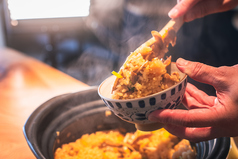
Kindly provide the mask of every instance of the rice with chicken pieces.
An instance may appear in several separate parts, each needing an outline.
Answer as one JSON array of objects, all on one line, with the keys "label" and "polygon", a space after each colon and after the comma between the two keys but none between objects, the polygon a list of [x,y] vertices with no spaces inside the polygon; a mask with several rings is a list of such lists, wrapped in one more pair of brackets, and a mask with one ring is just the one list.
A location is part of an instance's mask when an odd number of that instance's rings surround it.
[{"label": "rice with chicken pieces", "polygon": [[179,159],[182,157],[185,159],[195,159],[195,151],[191,148],[190,143],[186,140],[182,140],[181,143],[179,138],[171,134],[164,129],[160,129],[155,131],[149,132],[143,132],[138,130],[133,133],[127,133],[124,135],[117,130],[105,131],[99,131],[95,133],[83,135],[80,139],[78,139],[74,142],[68,144],[64,144],[61,148],[58,148],[55,152],[55,159]]},{"label": "rice with chicken pieces", "polygon": [[120,69],[118,73],[121,78],[117,77],[114,83],[112,90],[112,99],[131,99],[143,97],[159,92],[179,82],[180,77],[177,71],[171,74],[167,73],[166,67],[170,65],[171,61],[171,56],[164,60],[163,61],[163,57],[168,50],[168,44],[172,42],[175,46],[175,38],[168,39],[161,37],[159,33],[153,30],[152,34],[155,39],[148,41],[142,45],[128,56],[124,64]]},{"label": "rice with chicken pieces", "polygon": [[[124,77],[118,79],[118,82],[112,96],[113,99],[131,99],[143,97],[159,92],[170,87],[175,84],[179,82],[180,77],[178,73],[179,72],[175,72],[170,75],[168,74],[166,69],[167,65],[164,62],[157,58],[153,58],[151,61],[145,62],[145,61],[142,57],[138,56],[134,58],[133,58],[132,62],[128,64],[122,69],[121,74]],[[133,75],[135,71],[133,70],[137,70],[142,64],[144,68],[140,70],[137,74],[138,75]],[[168,63],[170,63],[170,59],[171,57],[170,56],[167,60]]]},{"label": "rice with chicken pieces", "polygon": [[62,145],[62,147],[57,149],[55,152],[54,158],[57,159],[142,159],[142,158],[141,154],[137,151],[136,151],[124,142],[123,143],[124,137],[125,136],[118,131],[116,130],[112,130],[110,131],[99,131],[91,134],[87,134],[83,135],[80,139],[78,139],[74,142]]}]

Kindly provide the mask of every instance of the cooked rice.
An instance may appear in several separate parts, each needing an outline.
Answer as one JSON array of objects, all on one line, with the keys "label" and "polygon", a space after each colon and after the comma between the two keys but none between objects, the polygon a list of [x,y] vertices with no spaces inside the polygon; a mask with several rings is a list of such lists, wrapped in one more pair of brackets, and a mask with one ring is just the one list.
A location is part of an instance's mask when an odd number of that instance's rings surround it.
[{"label": "cooked rice", "polygon": [[113,99],[131,99],[143,97],[159,92],[170,87],[175,84],[179,82],[180,77],[177,71],[169,75],[166,70],[166,66],[160,59],[156,58],[153,59],[145,64],[143,69],[139,72],[137,77],[133,77],[138,79],[135,81],[137,82],[133,82],[132,75],[133,70],[135,70],[143,64],[145,63],[145,60],[143,59],[139,56],[137,56],[128,64],[121,70],[121,75],[124,77],[119,79],[112,96]]},{"label": "cooked rice", "polygon": [[169,43],[175,44],[176,36],[169,36],[161,37],[158,32],[153,31],[152,34],[154,38],[148,41],[141,46],[135,51],[130,54],[121,68],[118,74],[122,76],[122,78],[117,77],[114,83],[112,90],[112,99],[131,99],[138,98],[150,95],[161,91],[169,87],[170,87],[178,82],[180,78],[178,72],[175,72],[170,75],[166,68],[170,65],[171,61],[171,57],[167,58],[167,60],[163,61],[164,54],[168,51],[168,47]]},{"label": "cooked rice", "polygon": [[57,149],[54,156],[55,159],[179,159],[183,156],[183,159],[195,159],[195,151],[191,147],[189,141],[185,140],[181,140],[177,137],[169,133],[165,129],[155,130],[157,131],[147,132],[137,131],[134,133],[127,133],[124,135],[117,130],[105,131],[99,131],[95,133],[83,135],[80,139],[78,139],[74,142],[67,144],[62,145],[62,147]]}]

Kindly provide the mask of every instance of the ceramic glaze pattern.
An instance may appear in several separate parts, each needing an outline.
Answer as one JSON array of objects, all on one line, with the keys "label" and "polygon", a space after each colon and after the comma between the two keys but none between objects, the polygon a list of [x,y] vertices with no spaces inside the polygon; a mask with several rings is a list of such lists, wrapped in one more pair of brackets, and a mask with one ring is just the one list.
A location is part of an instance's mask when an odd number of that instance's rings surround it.
[{"label": "ceramic glaze pattern", "polygon": [[186,88],[187,82],[187,78],[186,78],[174,87],[172,87],[168,89],[162,93],[158,93],[154,95],[136,100],[112,100],[102,99],[108,108],[116,115],[120,118],[128,122],[142,124],[147,124],[152,123],[152,122],[148,120],[148,115],[152,112],[159,109],[174,109],[181,103]]}]

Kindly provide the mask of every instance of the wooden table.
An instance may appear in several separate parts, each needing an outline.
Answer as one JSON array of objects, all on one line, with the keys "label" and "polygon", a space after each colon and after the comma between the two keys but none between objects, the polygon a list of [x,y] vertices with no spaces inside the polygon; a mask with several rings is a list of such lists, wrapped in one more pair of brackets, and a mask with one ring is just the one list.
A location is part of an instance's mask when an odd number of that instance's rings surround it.
[{"label": "wooden table", "polygon": [[30,115],[36,108],[47,100],[55,96],[66,93],[79,91],[88,88],[89,86],[57,70],[37,60],[27,56],[15,50],[7,48],[2,48],[0,51],[0,159],[30,159],[35,158],[33,154],[28,146],[23,134],[22,128],[27,119]]}]

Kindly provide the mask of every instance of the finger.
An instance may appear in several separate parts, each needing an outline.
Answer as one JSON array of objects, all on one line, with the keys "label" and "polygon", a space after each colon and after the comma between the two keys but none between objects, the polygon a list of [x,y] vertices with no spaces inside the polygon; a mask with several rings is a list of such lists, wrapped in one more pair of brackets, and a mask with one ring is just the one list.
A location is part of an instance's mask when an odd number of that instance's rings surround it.
[{"label": "finger", "polygon": [[187,109],[193,109],[206,108],[210,106],[206,105],[200,103],[193,97],[187,92],[185,92],[184,97],[182,101],[182,102]]},{"label": "finger", "polygon": [[205,107],[207,106],[204,106],[204,105],[200,103],[186,91],[184,95],[184,97],[182,101],[185,106],[189,109],[206,108]]},{"label": "finger", "polygon": [[207,108],[215,106],[211,104],[210,106],[210,103],[215,103],[215,101],[216,97],[209,97],[211,98],[211,102],[208,104],[202,103],[188,93],[186,92],[185,91],[184,97],[182,101],[182,103],[187,107],[185,108],[192,109],[196,109]]},{"label": "finger", "polygon": [[148,118],[150,119],[148,120],[159,122],[166,124],[170,124],[183,126],[190,127],[207,127],[213,125],[215,125],[214,126],[223,121],[226,120],[224,116],[224,111],[221,106],[220,108],[219,106],[217,107],[212,107],[197,109],[184,110],[178,109],[172,109],[174,110],[169,109],[165,109],[157,110],[151,113]]},{"label": "finger", "polygon": [[181,16],[182,16],[197,3],[198,3],[199,0],[183,0],[179,2],[176,6],[172,8],[168,14],[170,18],[177,18]]},{"label": "finger", "polygon": [[204,0],[200,1],[191,8],[184,16],[184,21],[187,22],[191,21],[198,18],[201,18],[207,15],[214,13],[219,12],[219,6],[222,6],[222,1],[218,0],[212,1],[214,0]]},{"label": "finger", "polygon": [[169,15],[170,18],[177,18],[181,16],[184,16],[184,21],[187,22],[191,21],[195,19],[203,17],[210,14],[215,13],[227,11],[234,8],[238,5],[238,1],[232,0],[182,0],[181,2],[177,4],[174,8],[172,8],[168,15]]},{"label": "finger", "polygon": [[192,7],[184,16],[184,21],[187,22],[191,21],[195,19],[203,17],[210,14],[227,11],[236,7],[238,3],[238,1],[230,0],[201,0]]},{"label": "finger", "polygon": [[224,6],[219,8],[219,12],[222,12],[227,11],[236,7],[237,7],[238,3],[238,1],[236,0],[223,0],[222,6]]},{"label": "finger", "polygon": [[[196,101],[196,105],[199,103],[206,106],[213,106],[214,104],[215,97],[211,96],[209,96],[204,92],[200,90],[196,87],[193,85],[189,83],[188,82],[186,89],[186,94],[184,99],[187,100],[194,98],[197,102]],[[191,105],[188,103],[187,103],[187,104]]]},{"label": "finger", "polygon": [[207,141],[208,140],[227,135],[226,132],[221,131],[221,128],[215,127],[207,127],[197,128],[185,127],[174,125],[168,124],[164,126],[165,129],[172,134],[184,139],[186,139],[193,142]]},{"label": "finger", "polygon": [[216,81],[215,78],[219,77],[219,74],[217,72],[217,68],[210,66],[197,62],[193,62],[185,60],[181,58],[180,58],[176,60],[176,65],[181,72],[185,73],[190,77],[195,80],[199,82],[205,83],[214,86],[214,81]]}]

